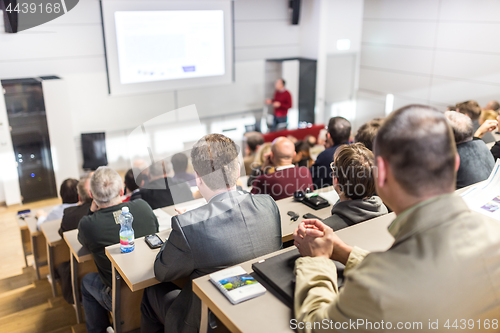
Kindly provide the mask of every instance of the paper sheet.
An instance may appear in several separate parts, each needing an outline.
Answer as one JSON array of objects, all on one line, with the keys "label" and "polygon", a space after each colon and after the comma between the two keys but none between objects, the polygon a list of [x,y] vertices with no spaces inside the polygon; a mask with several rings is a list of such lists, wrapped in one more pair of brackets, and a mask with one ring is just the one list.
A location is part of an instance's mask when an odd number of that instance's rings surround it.
[{"label": "paper sheet", "polygon": [[498,159],[489,177],[486,181],[475,186],[462,194],[463,198],[471,210],[473,210],[498,220],[500,220],[500,159]]}]

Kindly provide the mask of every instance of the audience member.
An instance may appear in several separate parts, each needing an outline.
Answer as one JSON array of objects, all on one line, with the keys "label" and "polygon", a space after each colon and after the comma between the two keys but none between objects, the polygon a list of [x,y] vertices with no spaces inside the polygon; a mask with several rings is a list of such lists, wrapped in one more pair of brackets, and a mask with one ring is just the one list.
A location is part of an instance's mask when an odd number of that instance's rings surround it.
[{"label": "audience member", "polygon": [[447,111],[445,115],[449,122],[453,130],[457,151],[460,158],[460,163],[456,179],[456,188],[458,189],[479,182],[488,178],[494,166],[494,159],[483,141],[479,140],[473,140],[473,127],[471,119],[464,115],[454,111]]},{"label": "audience member", "polygon": [[82,218],[78,226],[78,241],[92,253],[98,273],[90,273],[84,276],[81,283],[82,303],[85,313],[86,326],[89,333],[98,332],[105,332],[109,324],[108,311],[111,311],[112,300],[111,296],[112,280],[111,264],[105,253],[105,247],[111,245],[120,243],[119,231],[120,227],[118,220],[122,207],[127,207],[134,218],[133,225],[134,233],[137,238],[158,232],[158,221],[152,210],[146,202],[140,199],[124,203],[120,202],[124,191],[121,178],[116,171],[108,167],[99,167],[92,176],[90,182],[90,191],[93,201],[91,208],[91,214]]},{"label": "audience member", "polygon": [[179,182],[170,177],[167,176],[171,169],[170,163],[163,161],[159,161],[149,167],[149,171],[150,177],[147,186],[141,188],[140,192],[141,198],[149,204],[153,210],[156,209],[188,201],[193,200],[193,196],[189,186],[183,182]]},{"label": "audience member", "polygon": [[260,176],[253,181],[251,193],[256,194],[268,194],[276,200],[292,196],[296,190],[305,190],[313,186],[311,175],[308,168],[302,167],[296,167],[292,162],[296,154],[294,144],[288,138],[282,137],[278,137],[273,141],[269,158],[270,163],[274,166],[276,172],[269,174],[265,174]]},{"label": "audience member", "polygon": [[[220,134],[211,134],[201,138],[191,151],[192,163],[197,176],[197,183],[201,193],[207,201],[206,205],[179,215],[172,217],[172,232],[157,256],[154,265],[155,277],[164,283],[145,289],[141,309],[141,331],[154,333],[158,332],[199,332],[201,317],[201,301],[192,291],[192,279],[196,278],[259,256],[279,250],[282,246],[281,237],[281,222],[279,210],[273,199],[265,195],[254,195],[236,190],[236,182],[240,173],[240,166],[238,162],[238,148],[232,140]],[[180,278],[190,278],[181,291],[172,281]]]},{"label": "audience member", "polygon": [[310,142],[304,141],[297,141],[294,145],[296,154],[292,162],[296,166],[309,168],[314,162],[312,158],[311,157],[310,148],[311,150]]},{"label": "audience member", "polygon": [[330,119],[328,126],[327,141],[329,147],[325,149],[322,153],[320,153],[311,169],[311,173],[315,188],[320,188],[330,186],[333,184],[332,172],[330,165],[333,161],[333,156],[336,150],[340,145],[349,143],[349,141],[351,130],[351,125],[349,121],[342,117],[334,117]]},{"label": "audience member", "polygon": [[[481,114],[481,108],[476,101],[465,101],[456,105],[457,109],[456,111],[466,115],[472,120],[473,126],[473,134],[478,130],[480,126],[479,122],[479,118]],[[486,143],[494,142],[495,140],[491,133],[485,133],[481,139]]]},{"label": "audience member", "polygon": [[62,238],[64,232],[72,230],[77,229],[80,219],[88,214],[90,210],[92,199],[90,196],[90,180],[92,173],[91,174],[81,177],[77,184],[77,189],[78,201],[76,205],[71,207],[64,209],[60,227],[59,231],[58,231]]},{"label": "audience member", "polygon": [[129,169],[125,175],[124,180],[125,189],[125,193],[123,197],[122,198],[122,202],[126,202],[135,200],[140,198],[140,189],[135,179],[134,173],[139,174],[139,170],[137,169]]},{"label": "audience member", "polygon": [[481,139],[485,135],[494,131],[498,128],[498,122],[495,118],[495,120],[488,119],[482,123],[480,127],[476,130],[474,134],[474,138]]},{"label": "audience member", "polygon": [[[448,319],[451,325],[455,318],[466,318],[476,323],[497,318],[500,310],[497,293],[500,277],[500,224],[484,215],[471,211],[459,195],[454,194],[456,172],[459,162],[452,134],[443,113],[425,106],[411,105],[393,112],[380,129],[373,145],[378,171],[375,175],[376,191],[397,216],[388,229],[395,239],[394,243],[387,251],[369,253],[359,248],[347,245],[327,226],[318,220],[304,220],[294,234],[295,243],[303,257],[295,262],[296,277],[294,306],[296,321],[302,323],[298,332],[320,332],[316,323],[333,321],[336,327],[349,327],[351,322],[359,323],[355,331],[372,332],[378,326],[383,331],[395,328],[398,323],[421,323],[420,327],[411,326],[410,331],[427,330],[428,323],[439,323],[439,332]],[[331,258],[347,265],[343,274],[349,278],[340,292],[337,285],[337,269]]]},{"label": "audience member", "polygon": [[[69,207],[64,210],[60,228],[58,232],[61,237],[63,237],[63,233],[67,231],[73,230],[78,228],[79,221],[85,216],[89,214],[92,201],[90,194],[90,180],[92,173],[80,178],[77,185],[77,191],[79,200],[76,206]],[[59,278],[63,298],[70,304],[73,304],[73,296],[71,282],[71,272],[70,261],[62,262],[56,267],[57,274]]]},{"label": "audience member", "polygon": [[36,215],[37,221],[37,227],[40,231],[40,225],[47,221],[57,220],[62,218],[65,209],[73,206],[77,205],[79,201],[77,188],[78,180],[69,178],[62,182],[59,193],[62,200],[62,204],[56,206],[51,209],[49,213],[42,210],[37,211]]},{"label": "audience member", "polygon": [[264,138],[262,134],[258,132],[248,132],[250,133],[245,133],[246,141],[245,153],[244,162],[245,171],[246,175],[250,175],[252,172],[252,163],[254,162],[255,156],[258,150],[264,143]]},{"label": "audience member", "polygon": [[379,118],[376,118],[362,125],[358,130],[356,135],[354,139],[355,142],[359,142],[365,145],[365,147],[372,151],[373,141],[379,129],[383,123],[383,119]]},{"label": "audience member", "polygon": [[308,135],[302,140],[308,144],[310,148],[314,147],[317,143],[317,138],[312,135]]},{"label": "audience member", "polygon": [[191,186],[196,186],[196,182],[194,174],[187,172],[188,166],[188,157],[183,153],[177,153],[172,156],[171,161],[173,167],[174,175],[173,179],[179,182],[187,182]]},{"label": "audience member", "polygon": [[481,126],[485,121],[490,120],[497,120],[497,118],[499,115],[497,111],[487,110],[482,110],[478,121]]},{"label": "audience member", "polygon": [[333,176],[334,182],[334,188],[339,195],[340,199],[332,208],[332,216],[324,220],[324,223],[336,231],[344,228],[388,213],[388,210],[379,197],[375,195],[374,168],[374,158],[373,153],[361,143],[354,143],[354,144],[340,146],[335,152],[333,165],[334,165]]},{"label": "audience member", "polygon": [[254,180],[260,176],[264,174],[274,173],[274,168],[271,164],[269,158],[271,150],[271,143],[267,142],[262,145],[258,150],[255,156],[254,161],[251,166],[252,168],[251,174],[249,176],[247,182],[247,187],[251,187]]},{"label": "audience member", "polygon": [[492,147],[490,151],[493,157],[495,162],[500,158],[500,141],[497,141]]},{"label": "audience member", "polygon": [[487,110],[495,111],[499,112],[500,110],[500,103],[498,101],[492,100],[491,100],[484,109]]}]

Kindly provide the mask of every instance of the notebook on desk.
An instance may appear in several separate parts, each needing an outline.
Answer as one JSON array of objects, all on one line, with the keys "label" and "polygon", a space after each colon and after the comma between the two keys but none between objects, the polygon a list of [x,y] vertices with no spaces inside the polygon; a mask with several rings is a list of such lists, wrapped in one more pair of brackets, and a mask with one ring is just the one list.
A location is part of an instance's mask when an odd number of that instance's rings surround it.
[{"label": "notebook on desk", "polygon": [[[280,295],[288,306],[293,307],[293,300],[295,285],[295,277],[294,272],[295,260],[300,257],[300,253],[295,249],[267,259],[257,263],[252,264],[252,268],[257,275],[257,279],[262,279],[264,283],[268,284],[272,289]],[[337,267],[337,280],[339,287],[343,285],[344,278],[343,273],[345,266],[338,262],[334,261],[334,262]]]}]

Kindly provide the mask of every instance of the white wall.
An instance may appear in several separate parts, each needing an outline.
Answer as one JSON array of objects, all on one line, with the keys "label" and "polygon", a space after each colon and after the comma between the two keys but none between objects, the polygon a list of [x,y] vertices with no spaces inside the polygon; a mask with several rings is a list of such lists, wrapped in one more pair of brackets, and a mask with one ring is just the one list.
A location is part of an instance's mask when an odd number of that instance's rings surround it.
[{"label": "white wall", "polygon": [[[320,121],[327,119],[333,115],[330,110],[325,108],[326,102],[330,99],[325,88],[327,83],[327,65],[328,57],[334,55],[351,54],[355,56],[356,62],[353,81],[354,85],[353,90],[357,89],[359,73],[359,62],[361,46],[361,37],[363,18],[363,0],[319,0],[320,7],[313,6],[310,10],[317,12],[318,28],[317,76],[316,89],[316,119]],[[337,41],[340,39],[348,39],[351,47],[347,50],[341,50],[337,49]],[[348,103],[342,103],[348,106],[347,113],[352,113],[356,110]],[[352,119],[356,117],[356,113],[348,118]]]},{"label": "white wall", "polygon": [[444,110],[447,105],[471,99],[477,100],[481,105],[485,105],[490,99],[500,99],[500,15],[500,1],[494,0],[365,0],[360,75],[360,93],[375,112],[383,111],[383,101],[387,93],[395,94],[395,108],[411,103],[429,104]]},{"label": "white wall", "polygon": [[[295,57],[300,55],[300,26],[292,26],[289,22],[288,0],[234,0],[235,62],[235,82],[230,85],[118,97],[109,97],[107,91],[107,84],[99,2],[95,0],[80,0],[76,7],[65,15],[41,26],[15,34],[5,34],[0,25],[0,79],[31,77],[43,75],[58,75],[66,81],[72,121],[72,127],[78,150],[80,133],[103,131],[115,139],[113,146],[117,148],[117,141],[125,139],[125,134],[140,124],[163,113],[188,105],[195,104],[201,118],[259,109],[263,107],[264,89],[265,59],[272,58]],[[128,164],[121,159],[112,164],[123,166]],[[121,152],[109,152],[113,156],[121,156]]]}]

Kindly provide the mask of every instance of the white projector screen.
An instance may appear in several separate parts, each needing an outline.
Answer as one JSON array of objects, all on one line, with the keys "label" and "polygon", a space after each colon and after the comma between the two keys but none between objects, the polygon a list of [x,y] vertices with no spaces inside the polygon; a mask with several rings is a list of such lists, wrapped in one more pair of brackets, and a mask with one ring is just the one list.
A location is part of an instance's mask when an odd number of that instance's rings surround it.
[{"label": "white projector screen", "polygon": [[114,95],[170,90],[211,85],[229,84],[232,80],[233,61],[231,0],[186,1],[145,1],[103,0],[102,4],[103,22],[110,93]]}]

